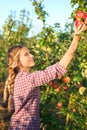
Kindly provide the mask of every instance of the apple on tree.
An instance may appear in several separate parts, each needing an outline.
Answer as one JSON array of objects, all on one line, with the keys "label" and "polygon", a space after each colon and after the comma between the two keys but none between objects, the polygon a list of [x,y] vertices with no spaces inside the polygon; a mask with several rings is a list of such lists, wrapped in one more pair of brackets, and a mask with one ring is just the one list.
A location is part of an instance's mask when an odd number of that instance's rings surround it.
[{"label": "apple on tree", "polygon": [[76,112],[76,108],[73,108],[72,112],[73,110],[74,114]]},{"label": "apple on tree", "polygon": [[65,83],[69,83],[71,79],[70,78],[68,75],[67,77],[65,77],[61,80]]},{"label": "apple on tree", "polygon": [[55,89],[57,89],[58,86],[57,85],[55,82],[52,82],[52,87]]},{"label": "apple on tree", "polygon": [[63,86],[63,90],[66,91],[68,88],[68,86]]},{"label": "apple on tree", "polygon": [[85,11],[80,10],[78,12],[77,10],[76,17],[75,25],[78,29],[79,24],[80,25],[84,26],[82,25],[87,24],[87,13],[83,12]]},{"label": "apple on tree", "polygon": [[60,87],[59,87],[55,89],[56,92],[60,92],[61,91]]},{"label": "apple on tree", "polygon": [[58,108],[61,108],[62,106],[62,102],[58,102],[57,105]]},{"label": "apple on tree", "polygon": [[86,16],[86,13],[80,10],[78,12],[77,10],[76,16],[76,20],[81,21],[83,20],[83,22]]}]

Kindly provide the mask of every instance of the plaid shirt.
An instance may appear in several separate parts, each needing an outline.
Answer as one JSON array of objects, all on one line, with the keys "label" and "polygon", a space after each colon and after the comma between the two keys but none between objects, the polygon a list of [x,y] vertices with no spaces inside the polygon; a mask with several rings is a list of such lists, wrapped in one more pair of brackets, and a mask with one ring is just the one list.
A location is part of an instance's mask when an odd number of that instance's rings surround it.
[{"label": "plaid shirt", "polygon": [[14,93],[13,97],[14,101],[15,111],[12,116],[11,118],[9,130],[40,130],[40,121],[39,112],[40,94],[40,86],[44,84],[48,83],[52,80],[61,75],[64,75],[66,71],[66,69],[64,69],[58,62],[55,64],[50,66],[43,70],[34,72],[32,73],[28,72],[24,72],[22,71],[18,73],[15,79],[14,88]]}]

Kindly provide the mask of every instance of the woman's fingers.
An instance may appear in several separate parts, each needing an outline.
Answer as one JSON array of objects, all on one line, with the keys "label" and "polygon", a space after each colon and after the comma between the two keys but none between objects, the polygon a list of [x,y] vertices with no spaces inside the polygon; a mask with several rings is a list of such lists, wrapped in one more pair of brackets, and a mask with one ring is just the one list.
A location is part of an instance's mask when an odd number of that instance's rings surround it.
[{"label": "woman's fingers", "polygon": [[76,28],[75,32],[76,34],[80,34],[80,33],[85,31],[87,26],[84,24],[85,25],[81,25],[77,28]]},{"label": "woman's fingers", "polygon": [[86,25],[84,24],[80,30],[80,32],[84,32],[86,29]]}]

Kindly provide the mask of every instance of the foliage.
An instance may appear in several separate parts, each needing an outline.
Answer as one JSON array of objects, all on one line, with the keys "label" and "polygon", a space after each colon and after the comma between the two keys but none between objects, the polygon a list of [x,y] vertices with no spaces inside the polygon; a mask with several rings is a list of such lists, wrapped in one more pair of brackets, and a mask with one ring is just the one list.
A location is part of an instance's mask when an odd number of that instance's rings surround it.
[{"label": "foliage", "polygon": [[37,14],[38,18],[39,19],[43,21],[44,24],[46,19],[46,18],[48,15],[48,14],[44,9],[44,5],[42,4],[43,0],[29,0],[32,1],[32,4],[35,8],[35,13]]},{"label": "foliage", "polygon": [[[1,61],[0,64],[1,72],[0,76],[0,80],[2,80],[3,79],[4,81],[7,75],[6,75],[7,70],[5,69],[7,65],[6,62],[6,55],[7,51],[10,46],[19,44],[19,43],[21,44],[26,43],[24,44],[28,43],[27,44],[29,43],[28,39],[30,38],[28,38],[29,32],[30,31],[32,24],[31,26],[31,22],[29,18],[29,12],[26,11],[26,10],[22,10],[20,11],[19,20],[17,20],[15,14],[16,16],[15,12],[13,13],[12,11],[11,13],[7,18],[6,22],[3,26],[2,31],[0,38],[0,53],[1,51],[0,56],[1,57],[0,60]],[[33,40],[33,37],[32,38]]]}]

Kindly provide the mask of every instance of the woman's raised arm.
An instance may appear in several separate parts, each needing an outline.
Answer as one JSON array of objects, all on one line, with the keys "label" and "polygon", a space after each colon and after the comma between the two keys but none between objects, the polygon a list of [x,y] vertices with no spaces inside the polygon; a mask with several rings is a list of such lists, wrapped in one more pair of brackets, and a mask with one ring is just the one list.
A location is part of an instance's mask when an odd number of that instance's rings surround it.
[{"label": "woman's raised arm", "polygon": [[81,25],[77,28],[75,28],[75,31],[73,39],[69,48],[59,62],[59,64],[66,68],[67,68],[67,67],[72,59],[76,50],[77,49],[80,38],[81,31],[82,32],[84,32],[86,28],[86,27],[85,23],[82,27]]}]

